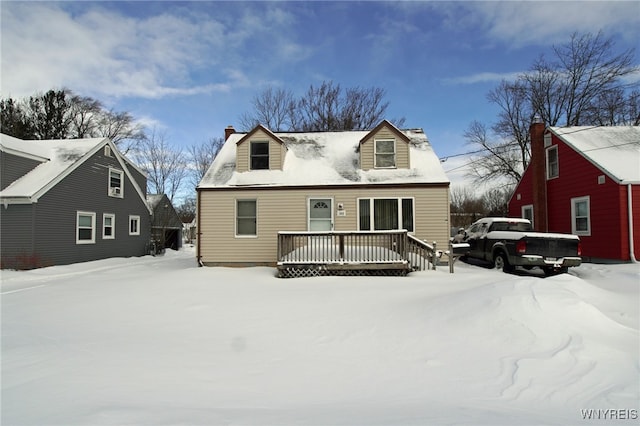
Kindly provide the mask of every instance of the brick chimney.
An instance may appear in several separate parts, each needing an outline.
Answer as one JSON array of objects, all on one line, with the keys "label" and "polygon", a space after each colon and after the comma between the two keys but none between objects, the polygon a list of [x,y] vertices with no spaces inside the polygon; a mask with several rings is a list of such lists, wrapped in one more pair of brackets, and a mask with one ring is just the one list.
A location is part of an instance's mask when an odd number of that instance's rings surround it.
[{"label": "brick chimney", "polygon": [[544,122],[540,118],[535,118],[530,127],[531,153],[530,166],[532,170],[533,211],[534,215],[534,230],[541,232],[548,232],[547,204],[546,177],[546,164],[544,140],[545,128]]},{"label": "brick chimney", "polygon": [[225,128],[225,142],[230,136],[231,135],[235,133],[235,131],[234,126],[230,125]]}]

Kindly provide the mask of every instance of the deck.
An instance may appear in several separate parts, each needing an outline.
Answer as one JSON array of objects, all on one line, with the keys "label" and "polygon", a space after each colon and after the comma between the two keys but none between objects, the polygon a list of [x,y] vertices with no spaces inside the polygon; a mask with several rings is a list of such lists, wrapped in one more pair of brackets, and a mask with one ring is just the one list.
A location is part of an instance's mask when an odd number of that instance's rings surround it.
[{"label": "deck", "polygon": [[435,269],[436,255],[435,245],[428,244],[410,235],[404,230],[393,231],[353,231],[299,232],[282,231],[278,233],[278,258],[277,265],[279,277],[291,277],[329,275],[406,275],[409,271]]}]

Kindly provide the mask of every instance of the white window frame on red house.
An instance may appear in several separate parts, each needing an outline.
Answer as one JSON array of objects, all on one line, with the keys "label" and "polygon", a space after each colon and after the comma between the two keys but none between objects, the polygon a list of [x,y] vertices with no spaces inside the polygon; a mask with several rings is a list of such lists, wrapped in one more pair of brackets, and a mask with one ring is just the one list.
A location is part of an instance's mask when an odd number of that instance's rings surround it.
[{"label": "white window frame on red house", "polygon": [[[590,196],[584,196],[582,197],[571,198],[571,212],[572,234],[582,236],[591,236],[590,215]],[[578,204],[586,204],[586,212],[579,211]],[[582,225],[578,226],[578,220],[585,221],[586,227]]]},{"label": "white window frame on red house", "polygon": [[[534,225],[534,211],[533,206],[534,205],[531,204],[527,205],[523,205],[521,208],[521,217],[525,219],[529,219],[533,229]],[[531,212],[528,215],[527,212]]]},{"label": "white window frame on red house", "polygon": [[[558,150],[558,146],[554,145],[546,149],[546,176],[547,180],[557,178],[559,175],[559,165]],[[552,163],[550,160],[550,154],[551,150],[555,152],[555,162]]]}]

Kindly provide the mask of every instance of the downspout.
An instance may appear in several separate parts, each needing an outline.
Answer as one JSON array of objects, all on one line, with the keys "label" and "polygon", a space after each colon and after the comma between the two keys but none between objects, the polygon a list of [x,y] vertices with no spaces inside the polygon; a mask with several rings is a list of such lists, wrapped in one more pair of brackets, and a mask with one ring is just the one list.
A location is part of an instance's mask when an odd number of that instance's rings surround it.
[{"label": "downspout", "polygon": [[196,247],[196,259],[199,267],[204,266],[201,260],[201,223],[200,225],[201,217],[200,211],[201,209],[201,191],[196,188],[197,195],[196,218],[196,238],[197,242]]},{"label": "downspout", "polygon": [[632,185],[628,183],[627,187],[628,203],[628,221],[629,233],[628,231],[629,237],[629,255],[632,263],[638,263],[638,261],[635,257],[634,250],[634,233],[633,220],[632,197]]}]

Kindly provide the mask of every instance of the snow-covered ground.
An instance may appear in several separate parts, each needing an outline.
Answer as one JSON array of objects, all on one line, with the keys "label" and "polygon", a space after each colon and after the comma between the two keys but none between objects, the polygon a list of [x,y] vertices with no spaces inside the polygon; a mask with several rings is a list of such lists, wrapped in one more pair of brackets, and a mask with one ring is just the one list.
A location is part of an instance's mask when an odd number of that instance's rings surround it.
[{"label": "snow-covered ground", "polygon": [[158,257],[114,259],[23,272],[2,271],[2,425],[512,425],[637,424],[640,396],[639,265],[583,265],[567,274],[547,278],[510,274],[457,262],[454,275],[445,266],[436,271],[415,272],[406,277],[333,277],[278,279],[271,268],[197,268],[192,248]]}]

